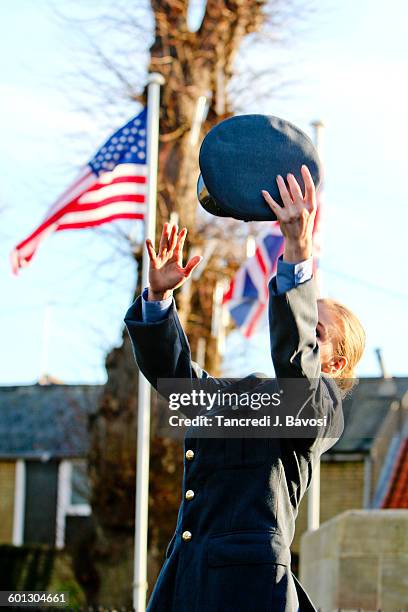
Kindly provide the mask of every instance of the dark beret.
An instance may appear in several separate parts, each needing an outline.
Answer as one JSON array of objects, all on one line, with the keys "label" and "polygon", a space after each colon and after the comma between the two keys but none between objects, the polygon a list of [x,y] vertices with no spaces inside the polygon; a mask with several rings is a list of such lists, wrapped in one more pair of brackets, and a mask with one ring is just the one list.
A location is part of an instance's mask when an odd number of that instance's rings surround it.
[{"label": "dark beret", "polygon": [[286,178],[287,173],[293,173],[304,192],[304,183],[300,172],[302,164],[307,164],[317,189],[321,179],[321,167],[317,152],[310,138],[301,130],[289,122],[278,117],[255,114],[237,116],[224,120],[211,129],[202,142],[199,155],[200,175],[197,186],[197,192],[200,203],[211,214],[249,221],[263,221],[277,219],[263,197],[260,190],[266,189],[277,202],[282,203],[275,179],[278,174]]}]

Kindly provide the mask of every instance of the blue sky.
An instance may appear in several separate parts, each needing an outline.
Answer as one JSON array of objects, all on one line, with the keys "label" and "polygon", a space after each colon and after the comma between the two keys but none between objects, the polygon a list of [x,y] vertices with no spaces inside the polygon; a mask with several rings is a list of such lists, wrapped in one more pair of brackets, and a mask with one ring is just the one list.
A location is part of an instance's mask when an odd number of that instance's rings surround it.
[{"label": "blue sky", "polygon": [[[107,351],[121,343],[122,319],[131,300],[135,274],[131,260],[121,255],[104,235],[90,231],[60,232],[44,241],[29,268],[13,278],[8,259],[11,248],[36,226],[51,203],[73,178],[77,167],[84,163],[109,133],[108,120],[99,107],[91,115],[80,110],[81,103],[91,106],[93,99],[82,92],[83,82],[77,70],[78,62],[77,40],[70,28],[62,28],[48,0],[2,2],[0,10],[0,56],[2,80],[0,86],[1,167],[0,202],[0,266],[1,290],[0,318],[2,345],[1,384],[33,383],[38,379],[44,357],[44,314],[46,304],[51,304],[47,366],[49,373],[67,383],[105,381],[104,357]],[[367,331],[367,351],[359,369],[359,375],[379,374],[373,348],[382,347],[387,368],[394,375],[408,374],[405,352],[408,301],[406,239],[407,232],[406,147],[408,140],[406,77],[408,43],[405,32],[408,10],[406,2],[341,1],[328,0],[317,3],[318,11],[296,27],[288,46],[269,51],[264,44],[254,48],[247,42],[237,62],[241,72],[249,65],[265,66],[278,60],[286,66],[281,76],[294,84],[277,89],[273,96],[247,96],[242,112],[261,112],[286,117],[310,133],[310,122],[318,117],[326,123],[324,157],[326,172],[322,272],[324,293],[345,302],[359,315]],[[237,375],[254,370],[270,371],[266,333],[261,333],[248,346],[235,331],[229,341],[225,365]],[[112,129],[138,109],[120,100]],[[80,14],[98,15],[100,4],[71,2]],[[144,62],[137,67],[143,80]]]}]

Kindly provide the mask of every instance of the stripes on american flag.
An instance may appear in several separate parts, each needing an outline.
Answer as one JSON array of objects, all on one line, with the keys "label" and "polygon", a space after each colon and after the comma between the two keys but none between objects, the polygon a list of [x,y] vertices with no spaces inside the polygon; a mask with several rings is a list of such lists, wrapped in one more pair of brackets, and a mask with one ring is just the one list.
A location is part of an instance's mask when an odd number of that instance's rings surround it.
[{"label": "stripes on american flag", "polygon": [[109,138],[88,163],[69,187],[50,208],[39,226],[26,238],[15,247],[11,254],[12,271],[17,274],[18,270],[28,265],[40,244],[48,234],[62,230],[88,228],[118,219],[143,219],[146,201],[147,172],[146,157],[146,134],[147,108],[133,118]]}]

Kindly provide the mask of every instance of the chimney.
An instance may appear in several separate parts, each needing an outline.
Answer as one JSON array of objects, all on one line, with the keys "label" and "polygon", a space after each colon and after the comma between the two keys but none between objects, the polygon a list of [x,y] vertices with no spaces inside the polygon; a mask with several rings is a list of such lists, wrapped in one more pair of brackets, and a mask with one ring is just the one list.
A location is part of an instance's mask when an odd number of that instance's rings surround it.
[{"label": "chimney", "polygon": [[375,351],[376,355],[379,366],[381,372],[382,378],[386,379],[390,377],[386,370],[384,361],[383,356],[382,349],[379,347],[375,349]]},{"label": "chimney", "polygon": [[383,356],[382,349],[378,347],[375,350],[376,355],[381,373],[382,380],[379,385],[378,390],[379,395],[383,397],[394,397],[397,393],[397,386],[394,379],[390,376],[386,369]]}]

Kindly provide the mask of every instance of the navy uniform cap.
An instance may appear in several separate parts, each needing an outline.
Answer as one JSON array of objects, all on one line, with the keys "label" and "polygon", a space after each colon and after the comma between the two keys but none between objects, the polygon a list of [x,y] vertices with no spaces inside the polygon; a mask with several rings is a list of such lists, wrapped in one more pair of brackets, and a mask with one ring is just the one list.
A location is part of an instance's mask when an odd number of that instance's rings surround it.
[{"label": "navy uniform cap", "polygon": [[237,116],[224,120],[211,129],[205,137],[200,148],[199,159],[201,174],[198,180],[197,192],[200,203],[211,214],[248,221],[260,221],[275,220],[276,217],[262,196],[261,190],[266,189],[277,202],[282,204],[276,181],[278,173],[285,178],[288,173],[293,173],[304,193],[304,183],[300,172],[302,164],[307,164],[317,189],[321,179],[321,167],[317,152],[310,138],[301,130],[289,122],[278,117],[255,114]]}]

